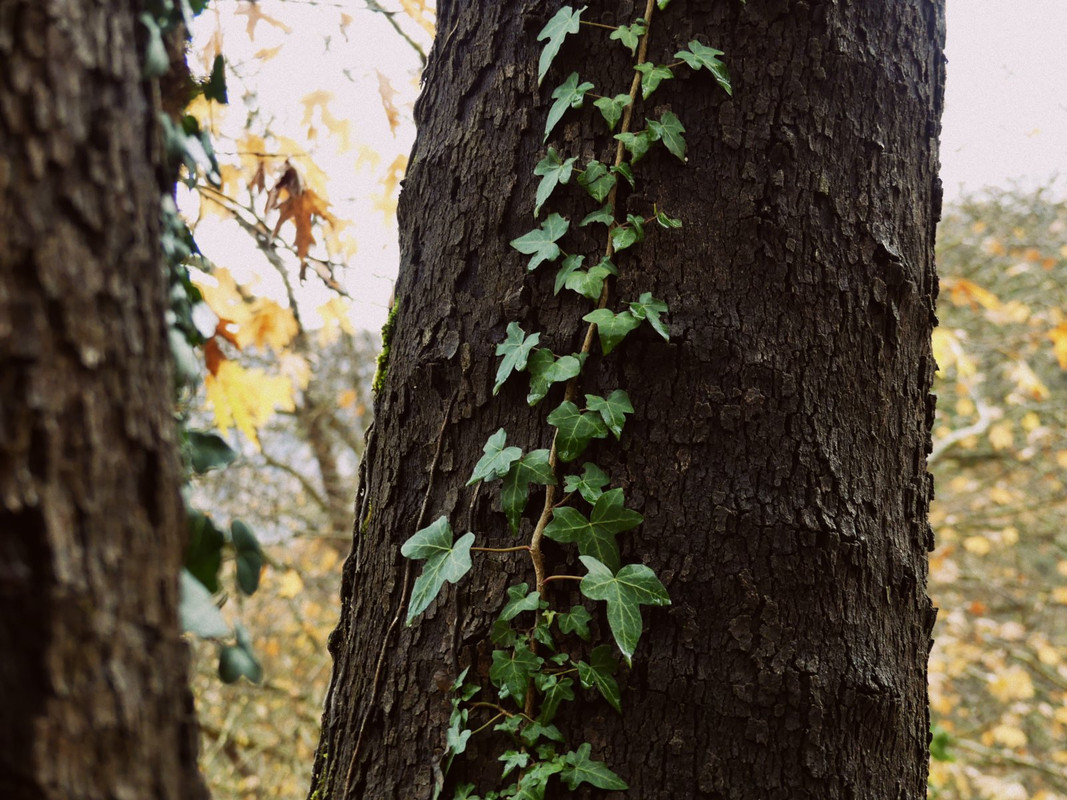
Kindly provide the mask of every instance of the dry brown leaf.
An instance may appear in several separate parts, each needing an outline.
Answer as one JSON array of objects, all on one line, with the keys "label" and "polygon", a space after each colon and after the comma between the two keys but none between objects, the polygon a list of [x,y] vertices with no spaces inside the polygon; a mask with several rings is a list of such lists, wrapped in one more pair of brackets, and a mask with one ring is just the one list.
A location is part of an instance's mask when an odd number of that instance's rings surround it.
[{"label": "dry brown leaf", "polygon": [[293,30],[283,22],[263,13],[257,2],[251,2],[245,0],[234,14],[238,15],[242,15],[248,18],[246,29],[250,40],[254,40],[255,30],[257,24],[261,21],[278,28],[288,35]]}]

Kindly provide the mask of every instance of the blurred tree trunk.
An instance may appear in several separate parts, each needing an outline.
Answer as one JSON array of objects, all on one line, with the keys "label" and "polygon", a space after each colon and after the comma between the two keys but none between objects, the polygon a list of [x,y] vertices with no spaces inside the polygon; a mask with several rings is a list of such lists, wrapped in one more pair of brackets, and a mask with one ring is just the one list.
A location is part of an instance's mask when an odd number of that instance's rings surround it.
[{"label": "blurred tree trunk", "polygon": [[[926,796],[927,746],[926,660],[934,614],[925,591],[931,485],[925,466],[932,415],[930,338],[937,287],[932,250],[940,203],[937,148],[943,81],[943,3],[915,0],[836,3],[674,1],[655,21],[649,58],[662,64],[694,37],[723,50],[735,82],[731,100],[706,75],[681,71],[636,112],[650,117],[671,108],[687,127],[688,165],[656,151],[638,166],[638,192],[622,198],[624,211],[648,216],[654,204],[685,222],[678,234],[650,233],[649,242],[620,257],[613,307],[647,289],[670,304],[670,344],[643,329],[584,375],[582,392],[625,387],[636,410],[619,447],[608,443],[595,454],[646,521],[626,542],[624,561],[644,560],[664,579],[674,605],[646,614],[648,631],[624,680],[622,716],[591,700],[557,720],[573,746],[586,739],[642,800],[706,797],[724,800],[918,800]],[[583,307],[552,293],[551,269],[529,275],[507,241],[529,230],[548,94],[573,69],[607,96],[627,89],[632,71],[627,52],[591,28],[568,40],[542,89],[536,88],[537,32],[560,4],[484,1],[438,3],[438,36],[416,114],[420,130],[400,207],[403,255],[388,375],[375,409],[376,428],[362,466],[356,541],[345,571],[341,622],[330,644],[336,660],[312,797],[426,799],[437,783],[449,708],[445,689],[463,667],[488,687],[489,629],[510,582],[531,579],[522,560],[477,554],[473,571],[408,628],[391,625],[409,575],[398,548],[417,528],[446,513],[457,531],[474,530],[483,543],[511,543],[492,491],[464,487],[489,433],[505,425],[509,444],[547,448],[551,431],[543,422],[557,395],[530,411],[520,377],[493,399],[494,348],[513,319],[558,354],[575,351]],[[612,146],[593,110],[569,113],[555,138],[563,154],[605,159]],[[451,771],[488,789],[500,773],[501,742],[481,732]],[[583,19],[614,26],[642,12],[630,2],[591,0]],[[570,186],[553,208],[576,220],[592,209]]]},{"label": "blurred tree trunk", "polygon": [[178,585],[185,526],[179,487],[165,322],[166,292],[159,243],[160,189],[155,114],[138,56],[140,3],[97,0],[0,0],[0,373],[0,797],[16,799],[165,798],[188,800],[206,796],[196,765],[196,729],[186,672],[188,655],[178,624]]}]

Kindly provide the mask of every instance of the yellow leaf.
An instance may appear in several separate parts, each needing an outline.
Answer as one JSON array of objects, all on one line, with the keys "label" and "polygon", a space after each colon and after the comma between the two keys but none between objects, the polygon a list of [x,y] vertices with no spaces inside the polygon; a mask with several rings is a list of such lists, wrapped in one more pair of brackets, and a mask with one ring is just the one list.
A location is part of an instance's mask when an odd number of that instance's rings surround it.
[{"label": "yellow leaf", "polygon": [[956,404],[956,413],[962,416],[973,416],[976,412],[976,405],[970,397],[961,397]]},{"label": "yellow leaf", "polygon": [[988,687],[990,694],[1002,703],[1006,703],[1015,700],[1025,700],[1034,697],[1034,687],[1029,674],[1022,666],[1011,666],[990,678]]},{"label": "yellow leaf", "polygon": [[337,402],[338,407],[344,409],[348,408],[354,405],[358,396],[356,391],[351,388],[340,393]]},{"label": "yellow leaf", "polygon": [[1017,544],[1019,539],[1019,532],[1017,528],[1013,526],[1008,526],[1001,530],[1001,542],[1010,546]]},{"label": "yellow leaf", "polygon": [[292,311],[267,298],[259,297],[250,306],[247,321],[239,326],[238,335],[239,343],[242,349],[252,342],[258,347],[270,346],[276,353],[281,353],[297,334],[298,325]]},{"label": "yellow leaf", "polygon": [[300,594],[304,589],[304,584],[299,574],[295,570],[289,569],[282,577],[280,581],[277,596],[287,599],[293,598]]},{"label": "yellow leaf", "polygon": [[1057,465],[1063,469],[1067,470],[1067,450],[1061,450],[1056,452],[1056,461]]},{"label": "yellow leaf", "polygon": [[1054,602],[1063,605],[1067,605],[1067,587],[1063,586],[1053,588],[1051,595]]},{"label": "yellow leaf", "polygon": [[1054,712],[1053,717],[1055,721],[1065,725],[1067,725],[1067,704],[1058,708]]},{"label": "yellow leaf", "polygon": [[1028,412],[1022,419],[1020,423],[1023,429],[1028,432],[1032,432],[1041,426],[1041,421],[1039,416],[1034,412]]},{"label": "yellow leaf", "polygon": [[995,727],[991,731],[995,742],[1011,749],[1021,748],[1026,746],[1028,739],[1024,731],[1014,726],[1002,724]]},{"label": "yellow leaf", "polygon": [[218,365],[217,373],[205,376],[205,385],[208,402],[213,407],[218,428],[224,433],[235,425],[259,450],[259,443],[256,430],[268,421],[276,409],[289,411],[293,410],[292,385],[289,379],[283,376],[272,376],[257,368],[246,369],[231,360],[223,360]]},{"label": "yellow leaf", "polygon": [[968,305],[973,308],[980,306],[989,310],[996,310],[1000,308],[1001,302],[993,293],[971,281],[961,278],[947,278],[942,281],[943,288],[947,289],[953,303],[958,306]]},{"label": "yellow leaf", "polygon": [[999,451],[1007,449],[1013,445],[1014,441],[1012,429],[1012,424],[1008,419],[994,424],[990,429],[988,436],[994,450]]},{"label": "yellow leaf", "polygon": [[991,550],[991,543],[986,537],[978,535],[966,537],[963,542],[964,548],[970,553],[981,556],[987,555]]},{"label": "yellow leaf", "polygon": [[994,486],[989,492],[989,497],[996,505],[1009,505],[1015,501],[1015,495],[1008,489],[1002,486]]},{"label": "yellow leaf", "polygon": [[1053,341],[1053,351],[1061,368],[1067,371],[1067,322],[1060,324],[1055,328],[1048,332],[1048,337]]}]

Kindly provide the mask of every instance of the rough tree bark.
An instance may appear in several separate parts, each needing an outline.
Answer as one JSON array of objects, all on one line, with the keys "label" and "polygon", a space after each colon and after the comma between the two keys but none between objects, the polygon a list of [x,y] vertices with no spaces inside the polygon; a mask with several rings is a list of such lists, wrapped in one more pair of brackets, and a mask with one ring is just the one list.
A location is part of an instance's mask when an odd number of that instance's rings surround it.
[{"label": "rough tree bark", "polygon": [[[688,130],[689,164],[657,151],[639,166],[638,193],[623,198],[625,210],[648,215],[654,203],[686,224],[680,234],[657,234],[621,259],[615,302],[647,289],[670,305],[670,344],[642,329],[587,374],[581,391],[625,387],[636,410],[619,447],[605,444],[598,458],[646,520],[624,546],[663,577],[674,605],[645,614],[651,624],[625,680],[623,716],[592,700],[559,723],[574,744],[585,737],[640,798],[920,800],[926,796],[927,747],[926,662],[934,613],[925,591],[930,483],[925,464],[932,413],[930,336],[937,287],[932,248],[940,204],[937,150],[943,78],[943,3],[938,0],[864,0],[847,4],[790,0],[674,0],[653,26],[650,58],[662,63],[693,37],[723,50],[735,82],[730,100],[705,75],[679,71],[638,114],[674,109]],[[528,275],[507,242],[529,228],[547,95],[573,68],[609,96],[629,86],[629,54],[592,28],[568,39],[542,90],[536,88],[536,33],[561,3],[439,2],[438,35],[416,116],[420,131],[401,202],[402,264],[387,381],[376,403],[376,428],[363,463],[354,549],[345,567],[341,622],[331,642],[335,663],[312,796],[334,798],[422,798],[431,796],[447,723],[446,687],[465,665],[488,687],[488,629],[509,583],[531,577],[520,558],[482,557],[457,589],[449,587],[412,628],[390,626],[409,573],[397,549],[420,526],[445,513],[457,531],[474,530],[484,542],[509,540],[492,491],[463,488],[490,432],[505,425],[511,443],[530,449],[550,444],[544,416],[559,400],[526,410],[524,380],[515,378],[493,399],[494,346],[514,319],[557,353],[574,351],[582,306],[552,295],[551,269]],[[591,111],[568,114],[554,138],[564,155],[606,159],[611,147]],[[499,767],[493,743],[474,746],[452,769],[490,788]],[[583,20],[623,24],[644,10],[625,0],[590,0]],[[578,218],[592,208],[572,186],[554,209]]]},{"label": "rough tree bark", "polygon": [[99,0],[0,0],[0,338],[0,796],[13,799],[196,798],[206,796],[196,765],[196,728],[186,674],[187,652],[177,620],[178,584],[185,525],[180,496],[165,323],[166,293],[159,243],[160,176],[157,129],[137,50],[139,2]]}]

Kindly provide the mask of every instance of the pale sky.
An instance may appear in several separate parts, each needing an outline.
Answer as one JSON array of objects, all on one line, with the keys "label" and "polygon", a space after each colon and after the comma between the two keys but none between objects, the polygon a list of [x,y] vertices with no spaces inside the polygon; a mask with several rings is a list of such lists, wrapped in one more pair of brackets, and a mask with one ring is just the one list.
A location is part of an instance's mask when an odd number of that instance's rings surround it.
[{"label": "pale sky", "polygon": [[[275,131],[309,143],[315,161],[327,174],[330,199],[340,217],[356,220],[349,234],[358,240],[358,252],[350,257],[344,281],[355,300],[353,318],[357,325],[376,331],[383,322],[399,255],[395,225],[371,202],[385,165],[408,153],[414,133],[410,123],[391,130],[382,110],[377,71],[388,77],[401,105],[410,104],[417,94],[417,59],[379,15],[343,3],[327,6],[261,0],[255,7],[286,21],[289,32],[267,22],[257,23],[253,40],[248,38],[247,17],[233,17],[233,11],[248,5],[222,2],[204,20],[195,45],[209,55],[211,20],[227,21],[224,52],[256,87],[257,105]],[[947,202],[985,186],[1003,186],[1014,180],[1028,187],[1048,182],[1059,173],[1060,194],[1067,194],[1067,0],[948,0],[947,82],[942,141],[942,177]],[[208,219],[196,235],[209,256],[243,280],[260,275],[258,292],[280,294],[276,279],[248,237],[219,220]],[[328,111],[335,119],[350,120],[352,147],[341,152],[326,130],[320,112]],[[305,97],[318,88],[332,93],[326,105],[312,108],[317,138],[307,140]],[[313,278],[301,292],[300,304],[311,308],[331,297]],[[236,137],[246,121],[237,97],[231,97],[229,127]],[[252,55],[283,44],[274,58],[262,64]],[[428,47],[428,35],[416,27],[411,33]],[[338,17],[347,11],[351,22],[339,32]]]}]

